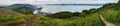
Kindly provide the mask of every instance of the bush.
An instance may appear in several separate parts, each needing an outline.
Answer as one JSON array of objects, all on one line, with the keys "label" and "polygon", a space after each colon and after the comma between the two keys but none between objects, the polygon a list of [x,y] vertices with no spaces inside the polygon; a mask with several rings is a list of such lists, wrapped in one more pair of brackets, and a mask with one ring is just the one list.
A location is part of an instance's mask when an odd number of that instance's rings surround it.
[{"label": "bush", "polygon": [[22,13],[28,15],[33,14],[32,10],[27,10],[23,9],[19,10],[15,8],[13,9],[11,9],[17,12]]}]

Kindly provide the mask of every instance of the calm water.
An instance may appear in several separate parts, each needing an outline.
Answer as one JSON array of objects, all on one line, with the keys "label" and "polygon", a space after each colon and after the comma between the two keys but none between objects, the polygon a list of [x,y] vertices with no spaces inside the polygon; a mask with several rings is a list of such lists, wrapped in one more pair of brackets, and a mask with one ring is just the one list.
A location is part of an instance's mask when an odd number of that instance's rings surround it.
[{"label": "calm water", "polygon": [[88,10],[92,8],[98,8],[103,6],[101,5],[44,5],[42,11],[45,12],[50,13],[54,13],[64,11],[77,12],[81,12],[83,10]]}]

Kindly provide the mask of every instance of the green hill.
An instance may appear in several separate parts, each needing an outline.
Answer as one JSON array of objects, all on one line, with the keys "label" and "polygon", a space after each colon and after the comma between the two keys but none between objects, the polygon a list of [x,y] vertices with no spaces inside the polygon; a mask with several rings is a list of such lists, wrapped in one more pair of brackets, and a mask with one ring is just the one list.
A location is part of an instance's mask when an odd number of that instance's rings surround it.
[{"label": "green hill", "polygon": [[[83,12],[71,13],[67,12],[63,13],[63,11],[61,14],[61,12],[51,15],[45,16],[41,16],[37,19],[40,19],[36,21],[33,25],[34,26],[102,26],[102,24],[100,20],[99,15],[103,15],[104,18],[108,21],[118,26],[120,26],[119,23],[120,25],[120,1],[117,3],[112,3],[106,4],[102,7],[101,8],[86,10],[81,11]],[[0,15],[0,24],[1,22],[0,26],[6,26],[10,23],[17,22],[22,22],[26,21],[26,20],[31,18],[33,15],[31,14],[32,15],[25,16],[21,17],[23,16],[17,16],[13,17],[15,16],[4,15]],[[78,16],[78,14],[79,14],[79,15]],[[55,15],[55,16],[54,17],[54,15]],[[68,18],[68,16],[69,16],[69,17]],[[71,16],[71,17],[70,18],[70,16]]]}]

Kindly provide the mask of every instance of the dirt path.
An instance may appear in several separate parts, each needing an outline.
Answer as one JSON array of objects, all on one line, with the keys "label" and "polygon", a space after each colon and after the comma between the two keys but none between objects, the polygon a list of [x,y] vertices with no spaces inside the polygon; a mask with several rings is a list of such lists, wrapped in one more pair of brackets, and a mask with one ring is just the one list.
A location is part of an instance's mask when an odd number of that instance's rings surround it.
[{"label": "dirt path", "polygon": [[105,18],[101,15],[99,15],[100,17],[101,22],[104,24],[106,25],[104,26],[115,26],[115,25],[111,23],[104,19]]},{"label": "dirt path", "polygon": [[34,24],[37,19],[37,16],[35,14],[34,16],[25,22],[24,24],[18,26],[32,26],[33,22]]},{"label": "dirt path", "polygon": [[7,26],[32,26],[33,24],[33,22],[34,24],[37,19],[37,16],[35,14],[33,17],[29,19],[25,22],[19,22],[15,23],[11,23]]}]

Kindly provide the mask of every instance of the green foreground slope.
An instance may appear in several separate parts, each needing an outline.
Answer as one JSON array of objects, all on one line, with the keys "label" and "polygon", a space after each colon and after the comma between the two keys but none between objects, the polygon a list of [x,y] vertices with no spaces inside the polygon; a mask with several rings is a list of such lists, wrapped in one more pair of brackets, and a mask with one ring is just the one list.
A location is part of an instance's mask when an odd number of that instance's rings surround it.
[{"label": "green foreground slope", "polygon": [[[119,3],[110,3],[112,4],[107,4],[100,8],[95,9],[94,11],[92,10],[87,10],[90,12],[80,12],[82,13],[78,16],[75,16],[68,19],[61,19],[48,17],[44,16],[39,16],[41,17],[37,19],[40,19],[36,21],[34,25],[33,23],[33,26],[102,26],[102,24],[99,17],[100,14],[103,15],[106,20],[116,25],[120,26],[119,23],[120,25],[120,7]],[[0,26],[6,26],[10,23],[19,22],[25,22],[26,20],[31,18],[33,16],[31,15],[21,17],[23,16],[10,16],[6,14],[7,15],[4,14],[2,15],[0,15]]]}]

